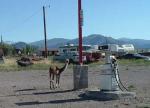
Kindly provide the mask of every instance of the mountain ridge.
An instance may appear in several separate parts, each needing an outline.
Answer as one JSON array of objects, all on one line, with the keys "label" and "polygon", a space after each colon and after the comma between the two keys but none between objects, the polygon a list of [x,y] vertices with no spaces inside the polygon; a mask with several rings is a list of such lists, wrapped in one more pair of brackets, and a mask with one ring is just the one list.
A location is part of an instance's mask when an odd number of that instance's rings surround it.
[{"label": "mountain ridge", "polygon": [[[141,49],[145,49],[150,48],[150,40],[138,39],[137,39],[121,38],[117,39],[110,37],[105,36],[100,34],[90,34],[92,35],[84,36],[83,39],[83,44],[97,45],[108,44],[120,44],[118,45],[125,44],[132,44],[136,47],[134,48]],[[57,38],[52,38],[54,39],[49,39],[47,40],[47,44],[48,48],[58,48],[60,46],[68,44],[68,43],[73,44],[78,44],[78,38],[73,39]],[[44,40],[39,40],[41,41],[36,41],[28,44],[32,45],[37,46],[39,47],[37,48],[44,48]]]}]

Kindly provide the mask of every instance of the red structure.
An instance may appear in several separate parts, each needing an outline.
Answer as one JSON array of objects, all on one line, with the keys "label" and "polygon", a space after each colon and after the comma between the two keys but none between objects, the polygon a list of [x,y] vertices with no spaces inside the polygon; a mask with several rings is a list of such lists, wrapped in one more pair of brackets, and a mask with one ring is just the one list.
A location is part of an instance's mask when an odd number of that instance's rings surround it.
[{"label": "red structure", "polygon": [[79,39],[79,63],[82,64],[83,63],[82,58],[82,54],[83,56],[82,51],[82,32],[83,20],[83,16],[82,5],[81,0],[78,0],[78,25]]}]

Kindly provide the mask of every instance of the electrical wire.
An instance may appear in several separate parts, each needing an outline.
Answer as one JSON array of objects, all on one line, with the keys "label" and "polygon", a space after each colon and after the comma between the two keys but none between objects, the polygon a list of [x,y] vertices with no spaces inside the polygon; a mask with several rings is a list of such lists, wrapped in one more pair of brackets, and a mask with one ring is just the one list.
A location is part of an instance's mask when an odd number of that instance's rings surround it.
[{"label": "electrical wire", "polygon": [[[32,14],[26,18],[18,24],[10,29],[4,32],[3,33],[3,34],[7,34],[16,30],[17,29],[21,28],[21,27],[17,25],[23,25],[29,21],[31,20],[29,19],[31,19],[35,16],[41,11],[42,11],[42,7],[41,7]],[[48,7],[49,6],[50,8],[50,5],[47,6],[46,4],[48,3],[46,2],[51,0],[45,0],[45,2],[41,5]]]},{"label": "electrical wire", "polygon": [[[29,21],[31,20],[29,19],[31,19],[35,16],[40,12],[42,8],[41,8],[37,10],[33,13],[33,14],[26,18],[18,24],[12,28],[4,32],[4,34],[7,34],[16,30],[17,29],[21,28],[20,25],[22,25],[22,26]],[[18,27],[18,25],[19,25],[19,26]]]}]

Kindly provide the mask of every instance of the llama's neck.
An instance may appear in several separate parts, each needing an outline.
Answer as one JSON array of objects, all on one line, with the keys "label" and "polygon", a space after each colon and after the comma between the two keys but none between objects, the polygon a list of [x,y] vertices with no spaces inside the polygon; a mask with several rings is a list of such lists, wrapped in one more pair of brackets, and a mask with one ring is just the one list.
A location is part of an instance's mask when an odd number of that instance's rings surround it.
[{"label": "llama's neck", "polygon": [[61,73],[67,69],[68,65],[68,63],[67,63],[61,68],[60,69],[59,73]]}]

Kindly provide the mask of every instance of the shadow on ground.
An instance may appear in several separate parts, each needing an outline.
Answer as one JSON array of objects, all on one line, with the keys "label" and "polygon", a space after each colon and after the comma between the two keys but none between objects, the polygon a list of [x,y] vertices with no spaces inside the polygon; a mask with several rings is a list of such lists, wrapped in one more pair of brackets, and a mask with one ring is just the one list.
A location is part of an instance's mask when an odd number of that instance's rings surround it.
[{"label": "shadow on ground", "polygon": [[57,91],[44,92],[33,93],[33,95],[42,95],[51,94],[62,93],[73,92],[75,90],[73,89],[69,90],[67,90],[59,91],[61,90]]},{"label": "shadow on ground", "polygon": [[78,99],[73,99],[59,100],[54,100],[46,102],[32,101],[34,102],[26,102],[14,103],[19,106],[33,105],[46,104],[59,104],[66,103],[73,102],[86,101],[84,99],[80,98]]},{"label": "shadow on ground", "polygon": [[15,92],[26,91],[33,91],[37,89],[35,88],[31,88],[33,89],[25,89],[15,90]]},{"label": "shadow on ground", "polygon": [[53,100],[46,102],[33,101],[29,102],[25,102],[15,103],[16,105],[21,106],[35,105],[46,104],[58,104],[69,103],[76,102],[89,101],[111,101],[107,99],[108,100],[103,100],[91,98],[87,97],[85,94],[81,94],[80,93],[79,98],[74,99],[70,99],[58,100]]}]

